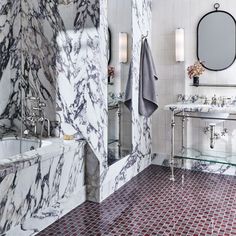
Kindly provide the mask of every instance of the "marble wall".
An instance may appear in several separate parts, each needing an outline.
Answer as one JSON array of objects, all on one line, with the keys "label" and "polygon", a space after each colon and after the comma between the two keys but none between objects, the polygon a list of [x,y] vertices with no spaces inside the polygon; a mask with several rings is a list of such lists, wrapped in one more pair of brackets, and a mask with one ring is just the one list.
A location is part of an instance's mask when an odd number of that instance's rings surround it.
[{"label": "marble wall", "polygon": [[[86,172],[87,190],[87,199],[92,201],[99,202],[103,201],[107,197],[126,183],[144,169],[151,164],[151,120],[141,117],[138,112],[138,101],[139,79],[140,54],[141,50],[142,34],[147,34],[147,30],[151,34],[151,12],[152,0],[146,0],[141,2],[137,0],[132,0],[132,34],[133,38],[132,47],[132,77],[133,81],[132,92],[133,99],[132,116],[132,154],[127,156],[108,167],[104,168],[105,165],[101,165],[107,161],[105,155],[102,162],[97,160],[94,156],[91,149],[88,146],[87,155],[87,168]],[[107,29],[107,23],[106,12],[103,15],[101,11],[101,20],[104,24],[101,23],[101,28]],[[106,10],[107,4],[106,0],[99,3],[102,10]],[[107,69],[107,63],[102,65]]]},{"label": "marble wall", "polygon": [[[116,175],[112,175],[112,170],[107,167],[107,0],[77,1],[32,1],[21,1],[22,17],[21,62],[23,78],[22,83],[22,97],[37,96],[47,104],[45,115],[52,121],[61,118],[62,122],[62,134],[76,134],[78,138],[84,138],[89,145],[90,151],[87,160],[87,166],[93,167],[87,171],[88,200],[101,201],[150,164],[151,144],[151,120],[141,117],[138,113],[138,95],[140,55],[142,34],[151,33],[151,0],[140,1],[132,0],[132,9],[133,53],[132,60],[133,82],[132,137],[133,150],[131,155],[117,163]],[[30,115],[30,108],[28,103],[24,98],[23,103],[23,117]],[[111,182],[111,188],[107,189],[107,182]]]},{"label": "marble wall", "polygon": [[[193,83],[188,77],[186,71],[187,67],[197,61],[196,44],[197,37],[196,35],[197,25],[202,16],[213,9],[215,1],[183,0],[176,2],[168,0],[153,1],[153,23],[156,22],[156,28],[153,32],[152,40],[156,42],[152,47],[158,71],[159,81],[158,85],[160,110],[154,115],[153,124],[153,152],[157,154],[157,158],[153,162],[157,164],[167,163],[170,152],[170,140],[171,136],[170,129],[170,124],[171,116],[170,112],[164,110],[165,105],[177,102],[177,94],[195,95],[195,94],[211,96],[215,95],[220,96],[235,97],[235,88],[213,88],[195,87],[189,86]],[[230,130],[229,134],[216,141],[214,150],[210,150],[209,135],[204,134],[203,129],[208,124],[203,120],[197,120],[191,121],[189,118],[185,142],[186,146],[210,153],[217,153],[235,150],[232,144],[236,142],[235,130],[235,122],[225,122],[224,126]],[[200,82],[204,83],[217,84],[223,83],[230,84],[235,84],[235,76],[236,62],[231,67],[226,70],[219,72],[207,71],[200,77]],[[233,174],[234,176],[236,172],[235,168],[225,165],[213,164],[201,162],[194,162],[192,163],[187,163],[186,167],[196,170],[200,170],[218,173]],[[174,30],[179,27],[185,28],[185,62],[181,63],[176,63],[175,58]],[[232,0],[227,1],[219,1],[222,10],[229,11],[236,19],[236,2]],[[175,149],[178,153],[181,147],[181,119],[176,119]],[[220,133],[223,129],[223,124],[217,124],[216,130]]]},{"label": "marble wall", "polygon": [[139,87],[140,58],[142,40],[142,36],[148,34],[148,40],[151,45],[151,36],[152,32],[151,28],[152,10],[152,1],[148,0],[142,1],[134,0],[132,4],[133,4],[132,16],[133,38],[132,72],[133,74],[133,94],[132,92],[133,100],[132,122],[133,124],[132,128],[133,142],[133,151],[139,152],[143,155],[151,155],[151,143],[152,139],[151,134],[151,120],[143,117],[139,115],[138,107]]},{"label": "marble wall", "polygon": [[147,119],[140,116],[138,112],[138,102],[139,80],[140,57],[142,37],[142,34],[146,35],[149,31],[149,41],[151,44],[151,28],[152,6],[152,0],[146,0],[142,1],[136,0],[132,0],[132,33],[133,37],[132,48],[132,77],[133,83],[132,90],[133,88],[132,95],[133,102],[132,113],[132,154],[124,158],[111,166],[106,170],[106,174],[102,173],[101,178],[100,197],[100,201],[104,200],[107,197],[139,173],[144,169],[150,165],[151,161],[151,119]]},{"label": "marble wall", "polygon": [[[24,1],[22,4],[23,18],[22,23],[23,39],[23,79],[23,97],[32,96],[40,97],[47,105],[45,112],[46,116],[52,121],[59,120],[56,111],[60,114],[62,122],[62,130],[63,134],[76,135],[80,138],[85,138],[92,148],[94,152],[99,159],[106,155],[106,148],[105,144],[106,136],[106,122],[107,113],[106,111],[105,74],[102,68],[101,49],[102,34],[100,34],[100,4],[98,0],[89,1],[54,1],[48,2],[35,0],[33,1]],[[31,112],[27,103],[24,110],[24,115],[27,116]]]},{"label": "marble wall", "polygon": [[[29,123],[25,118],[32,113],[30,103],[26,98],[31,96],[38,97],[46,104],[45,115],[52,122],[61,120],[56,112],[60,114],[62,122],[62,133],[67,134],[77,134],[78,138],[85,138],[91,146],[97,157],[101,160],[107,154],[105,142],[107,136],[106,127],[107,123],[106,94],[106,78],[107,68],[103,67],[106,63],[106,27],[102,27],[102,21],[100,21],[100,0],[86,1],[34,1],[6,1],[1,4],[1,30],[3,34],[0,39],[2,55],[6,55],[1,60],[0,89],[4,89],[0,105],[1,121],[0,125],[14,128],[15,122],[20,127],[19,121],[22,114],[24,125],[29,127]],[[22,73],[22,83],[23,111],[21,111],[20,94],[20,79]],[[7,93],[5,87],[9,88]],[[21,28],[22,34],[19,34]]]},{"label": "marble wall", "polygon": [[19,133],[20,121],[19,123],[20,117],[21,106],[20,103],[20,93],[19,84],[21,73],[21,43],[20,36],[21,38],[20,29],[20,1],[16,0],[11,1],[9,0],[3,0],[0,4],[0,52],[1,56],[0,61],[0,92],[1,96],[0,103],[0,136],[5,135],[10,133]]},{"label": "marble wall", "polygon": [[77,133],[79,137],[85,138],[91,147],[96,156],[103,165],[106,165],[103,160],[107,152],[106,142],[107,138],[107,128],[106,74],[107,72],[103,65],[107,64],[105,43],[106,41],[106,33],[102,25],[101,13],[100,2],[97,0],[86,2],[77,1],[76,5],[72,4],[63,15],[66,16],[76,7],[76,15],[71,18],[70,26],[65,30],[58,31],[57,41],[59,48],[57,60],[58,81],[57,94],[57,105],[62,108],[61,116],[63,121],[62,127],[64,134],[73,134]]},{"label": "marble wall", "polygon": [[[21,158],[21,163],[26,162],[31,163],[28,167],[20,168],[6,175],[0,175],[0,189],[1,193],[0,198],[0,235],[23,235],[34,235],[85,201],[86,197],[85,184],[84,182],[85,168],[84,148],[85,142],[75,142],[71,144],[64,144],[60,141],[53,140],[50,146],[37,150],[37,157],[27,160],[29,154],[25,156],[25,160]],[[18,162],[11,161],[8,165],[17,165]]]},{"label": "marble wall", "polygon": [[[47,106],[45,110],[46,117],[53,121],[61,117],[62,134],[76,134],[77,138],[85,138],[92,150],[91,152],[99,163],[99,173],[104,171],[107,166],[106,144],[107,140],[107,58],[107,29],[106,0],[80,1],[22,1],[16,17],[23,16],[16,22],[21,23],[22,34],[20,40],[19,58],[14,58],[22,69],[22,75],[23,117],[28,117],[31,111],[29,102],[25,99],[30,96],[40,97],[41,101],[45,102]],[[6,204],[5,208],[1,208],[1,233],[15,226],[8,235],[18,234],[21,229],[27,235],[35,233],[60,217],[70,210],[84,201],[85,193],[84,183],[77,184],[76,180],[84,180],[84,163],[79,162],[82,152],[78,150],[73,154],[53,156],[50,160],[36,163],[31,166],[2,177],[0,187],[5,194],[1,195],[1,205]],[[1,8],[10,20],[13,6],[8,0],[5,8]],[[13,74],[11,75],[16,82],[17,96],[20,90],[19,85],[20,79]],[[82,192],[75,196],[70,196],[81,188]],[[4,73],[10,74],[10,63]],[[6,36],[5,41],[11,39],[11,32]],[[25,188],[20,189],[20,185],[25,181]],[[3,47],[8,43],[1,39]],[[18,96],[15,103],[21,102]],[[17,205],[11,208],[10,203]],[[13,113],[18,111],[12,108]],[[16,201],[20,193],[21,197]],[[7,25],[5,31],[9,30]],[[9,56],[6,49],[6,56]],[[6,24],[10,23],[6,19]],[[24,125],[28,124],[24,120]]]}]

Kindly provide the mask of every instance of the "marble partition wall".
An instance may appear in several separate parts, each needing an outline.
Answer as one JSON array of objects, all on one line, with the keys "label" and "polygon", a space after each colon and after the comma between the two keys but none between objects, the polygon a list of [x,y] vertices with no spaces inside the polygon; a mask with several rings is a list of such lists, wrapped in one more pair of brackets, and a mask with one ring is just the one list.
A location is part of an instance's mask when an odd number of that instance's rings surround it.
[{"label": "marble partition wall", "polygon": [[[60,14],[57,13],[58,9],[55,1],[42,1],[34,0],[28,1],[21,1],[22,7],[21,19],[22,25],[22,71],[23,76],[22,85],[23,101],[24,107],[23,112],[23,117],[27,117],[32,114],[30,102],[27,98],[32,97],[38,97],[42,102],[46,103],[45,112],[45,116],[52,121],[55,120],[56,87],[57,76],[56,71],[56,59],[58,52],[58,46],[56,43],[56,38],[59,30],[66,29],[62,23],[62,18]],[[24,120],[24,124],[27,126],[28,122]]]},{"label": "marble partition wall", "polygon": [[[149,32],[151,35],[151,0],[140,1],[136,0],[132,0],[132,36],[133,40],[132,45],[133,45],[132,54],[133,97],[132,120],[132,144],[133,142],[132,154],[124,158],[112,165],[108,167],[102,163],[107,163],[106,156],[98,161],[94,156],[91,149],[88,146],[87,153],[87,169],[86,173],[87,189],[87,199],[91,201],[100,202],[122,186],[144,169],[151,164],[151,120],[141,117],[138,112],[139,75],[142,34]],[[106,11],[107,5],[107,0],[100,1],[101,18],[100,16],[100,35],[106,35],[107,25]],[[106,41],[102,40],[100,44],[104,51]],[[107,63],[105,60],[101,65],[103,68],[107,69]],[[107,87],[103,87],[105,92]]]},{"label": "marble partition wall", "polygon": [[[62,121],[62,130],[64,134],[77,134],[78,137],[86,139],[97,159],[99,160],[101,179],[103,181],[108,171],[107,162],[107,53],[107,0],[79,1],[73,1],[47,2],[34,0],[32,1],[25,1],[22,6],[24,41],[23,45],[24,59],[24,87],[27,95],[38,95],[47,105],[46,113],[51,120],[56,119],[55,115],[55,111],[60,114]],[[141,1],[132,1],[133,43],[132,69],[133,73],[133,108],[132,112],[133,134],[133,152],[140,156],[150,156],[151,152],[151,120],[141,117],[138,113],[138,95],[141,42],[142,34],[151,33],[151,0]],[[29,111],[26,105],[26,116]]]},{"label": "marble partition wall", "polygon": [[57,105],[63,110],[60,112],[62,119],[62,129],[64,134],[76,134],[80,137],[85,138],[101,164],[105,166],[104,159],[106,156],[107,123],[106,94],[106,72],[103,65],[107,63],[106,58],[106,51],[102,47],[102,43],[106,40],[103,32],[104,28],[101,26],[100,17],[100,4],[98,0],[92,1],[79,1],[67,7],[68,14],[75,7],[76,13],[69,25],[68,30],[62,30],[58,32],[57,43],[59,47],[58,55],[56,60],[58,77],[57,94]]},{"label": "marble partition wall", "polygon": [[151,119],[148,119],[139,115],[138,107],[139,89],[139,81],[140,63],[140,59],[142,39],[142,35],[147,35],[148,42],[151,44],[151,30],[152,8],[152,0],[147,0],[141,1],[137,0],[133,0],[132,15],[133,39],[133,52],[132,61],[133,83],[133,112],[132,110],[133,124],[132,130],[133,138],[133,151],[139,152],[143,155],[151,155]]},{"label": "marble partition wall", "polygon": [[[133,39],[133,56],[132,60],[133,80],[133,107],[132,111],[133,147],[132,155],[125,158],[116,164],[116,171],[112,174],[113,170],[107,166],[107,41],[107,0],[78,1],[46,1],[29,0],[21,2],[22,42],[21,65],[23,69],[22,93],[24,98],[31,96],[39,97],[47,106],[45,110],[46,117],[52,121],[61,119],[62,134],[75,134],[79,138],[85,138],[91,150],[90,154],[87,160],[94,171],[87,172],[88,199],[100,202],[150,164],[151,142],[151,121],[139,116],[138,111],[138,89],[141,42],[141,35],[150,32],[151,23],[151,0],[140,1],[132,0]],[[27,117],[30,113],[30,107],[26,99],[23,99],[23,116]],[[106,188],[109,181],[110,187]]]},{"label": "marble partition wall", "polygon": [[152,2],[152,0],[146,0],[142,1],[136,0],[132,0],[132,32],[133,36],[132,63],[132,75],[133,83],[132,90],[132,96],[133,101],[132,108],[132,154],[126,157],[112,165],[106,170],[106,174],[102,173],[100,181],[100,201],[104,200],[107,197],[114,192],[147,167],[151,164],[151,119],[147,119],[139,115],[138,108],[139,81],[140,59],[141,48],[142,38],[142,34],[146,35],[148,31],[150,37],[148,39],[150,44],[151,32]]},{"label": "marble partition wall", "polygon": [[0,56],[1,54],[0,61],[0,136],[9,134],[10,133],[19,133],[20,125],[21,108],[20,101],[20,94],[19,83],[21,75],[21,45],[20,36],[21,38],[20,29],[20,1],[16,0],[2,0],[0,4]]},{"label": "marble partition wall", "polygon": [[[31,96],[40,97],[41,101],[46,103],[45,113],[47,118],[51,121],[62,121],[61,126],[62,134],[73,135],[79,138],[83,138],[87,140],[98,159],[102,162],[107,153],[105,142],[107,136],[106,127],[107,120],[106,101],[106,70],[103,65],[106,63],[106,50],[102,46],[102,42],[106,46],[105,32],[102,36],[101,30],[105,31],[105,27],[100,27],[100,4],[99,0],[85,1],[44,1],[33,0],[31,1],[22,1],[22,28],[23,34],[22,38],[23,50],[23,98]],[[30,113],[30,105],[25,100],[24,107],[24,116],[27,117]]]}]

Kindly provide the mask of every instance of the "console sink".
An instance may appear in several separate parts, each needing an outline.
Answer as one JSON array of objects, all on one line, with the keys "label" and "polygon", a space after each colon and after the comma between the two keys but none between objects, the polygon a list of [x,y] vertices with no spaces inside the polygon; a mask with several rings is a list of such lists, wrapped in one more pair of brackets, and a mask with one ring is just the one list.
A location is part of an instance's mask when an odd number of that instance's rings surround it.
[{"label": "console sink", "polygon": [[192,112],[196,112],[195,115],[202,119],[206,117],[207,118],[213,118],[211,119],[204,119],[206,122],[211,123],[221,123],[225,121],[220,119],[226,119],[228,118],[230,113],[236,113],[236,106],[234,105],[229,105],[222,107],[215,106],[202,104],[192,103],[186,103],[188,104],[182,103],[175,103],[177,104],[172,104],[165,106],[165,109],[168,110]]}]

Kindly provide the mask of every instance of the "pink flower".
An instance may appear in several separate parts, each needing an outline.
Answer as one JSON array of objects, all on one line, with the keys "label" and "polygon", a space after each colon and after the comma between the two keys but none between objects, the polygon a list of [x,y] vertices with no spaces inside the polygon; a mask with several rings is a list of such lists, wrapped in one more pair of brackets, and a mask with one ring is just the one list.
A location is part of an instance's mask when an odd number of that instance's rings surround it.
[{"label": "pink flower", "polygon": [[189,66],[187,69],[188,75],[191,80],[194,77],[200,77],[198,76],[202,75],[205,70],[201,63],[203,62],[200,61],[198,61],[194,63],[194,65]]},{"label": "pink flower", "polygon": [[115,75],[115,67],[109,66],[108,67],[108,77],[112,77],[112,79]]}]

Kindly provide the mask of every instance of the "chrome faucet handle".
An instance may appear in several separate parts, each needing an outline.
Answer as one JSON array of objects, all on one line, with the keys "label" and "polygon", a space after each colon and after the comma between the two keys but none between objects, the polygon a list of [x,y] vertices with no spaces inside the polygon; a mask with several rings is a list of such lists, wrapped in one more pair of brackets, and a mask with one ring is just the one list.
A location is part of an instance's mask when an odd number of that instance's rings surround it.
[{"label": "chrome faucet handle", "polygon": [[178,94],[177,96],[177,100],[178,102],[182,102],[183,100],[183,94]]},{"label": "chrome faucet handle", "polygon": [[43,109],[39,107],[33,107],[32,109],[35,111],[42,111]]},{"label": "chrome faucet handle", "polygon": [[209,100],[206,95],[204,98],[204,105],[208,105],[209,104]]},{"label": "chrome faucet handle", "polygon": [[45,107],[46,107],[46,104],[43,102],[39,102],[39,104],[38,104],[40,108]]},{"label": "chrome faucet handle", "polygon": [[226,97],[222,97],[221,106],[222,107],[223,107],[227,104],[226,99]]},{"label": "chrome faucet handle", "polygon": [[195,95],[191,96],[191,100],[193,104],[194,103],[199,99],[199,96],[198,95]]},{"label": "chrome faucet handle", "polygon": [[27,99],[31,101],[39,101],[40,98],[38,97],[30,96],[25,99]]},{"label": "chrome faucet handle", "polygon": [[231,99],[230,104],[235,105],[236,105],[236,97],[231,97]]},{"label": "chrome faucet handle", "polygon": [[43,122],[44,120],[44,118],[43,117],[39,117],[38,120],[38,122]]},{"label": "chrome faucet handle", "polygon": [[217,105],[217,99],[215,94],[212,98],[211,106],[212,105]]},{"label": "chrome faucet handle", "polygon": [[30,131],[27,129],[25,130],[24,130],[23,134],[25,135],[29,135]]},{"label": "chrome faucet handle", "polygon": [[227,99],[226,97],[226,105],[233,103],[232,102],[232,97],[228,97]]},{"label": "chrome faucet handle", "polygon": [[183,95],[182,100],[183,103],[185,103],[189,101],[191,97],[192,96]]},{"label": "chrome faucet handle", "polygon": [[47,133],[48,137],[50,137],[51,131],[51,121],[47,118],[43,118],[47,123]]}]

